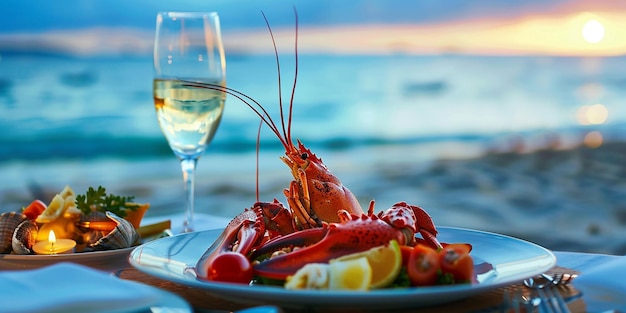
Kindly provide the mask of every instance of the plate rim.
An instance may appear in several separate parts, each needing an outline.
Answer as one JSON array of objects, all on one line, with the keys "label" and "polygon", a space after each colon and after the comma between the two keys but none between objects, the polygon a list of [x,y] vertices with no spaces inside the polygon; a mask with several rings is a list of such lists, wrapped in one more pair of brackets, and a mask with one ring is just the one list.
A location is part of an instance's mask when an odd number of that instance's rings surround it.
[{"label": "plate rim", "polygon": [[24,270],[40,268],[63,262],[67,262],[79,264],[95,269],[111,272],[118,270],[120,267],[129,266],[128,258],[130,254],[137,246],[111,250],[96,251],[53,255],[32,255],[0,254],[0,270]]},{"label": "plate rim", "polygon": [[68,259],[68,261],[71,259],[85,259],[103,256],[109,256],[128,253],[133,251],[133,250],[141,245],[118,249],[96,251],[84,252],[71,253],[63,254],[45,255],[33,254],[28,255],[16,254],[0,254],[0,260],[31,261],[35,260],[38,262],[46,260],[63,259]]},{"label": "plate rim", "polygon": [[[268,295],[288,293],[293,296],[282,300],[279,305],[296,306],[304,306],[313,304],[332,307],[347,306],[354,307],[354,301],[358,300],[361,305],[381,305],[380,300],[385,298],[385,308],[390,308],[390,299],[399,302],[392,302],[395,307],[418,306],[441,304],[468,297],[486,291],[513,284],[551,269],[556,265],[556,256],[552,251],[538,244],[519,238],[508,235],[487,231],[458,227],[437,226],[439,232],[449,230],[507,239],[542,252],[541,256],[546,259],[544,265],[501,281],[488,283],[448,285],[423,287],[413,287],[370,290],[366,292],[338,290],[289,290],[276,286],[250,286],[231,283],[203,281],[189,277],[167,275],[167,271],[154,269],[143,265],[136,258],[143,253],[143,249],[153,244],[159,244],[160,239],[140,245],[132,250],[128,259],[131,266],[140,271],[152,276],[203,290],[228,300],[240,303],[267,304],[277,304],[271,302],[271,298],[263,301]],[[429,301],[423,304],[417,303],[408,296],[423,297],[427,295],[436,295],[440,297],[445,294],[450,296],[448,301]],[[220,232],[224,229],[203,230],[195,233]],[[187,233],[174,236],[186,236],[194,233]],[[246,297],[241,297],[242,290],[246,293]],[[190,268],[196,264],[185,264]]]}]

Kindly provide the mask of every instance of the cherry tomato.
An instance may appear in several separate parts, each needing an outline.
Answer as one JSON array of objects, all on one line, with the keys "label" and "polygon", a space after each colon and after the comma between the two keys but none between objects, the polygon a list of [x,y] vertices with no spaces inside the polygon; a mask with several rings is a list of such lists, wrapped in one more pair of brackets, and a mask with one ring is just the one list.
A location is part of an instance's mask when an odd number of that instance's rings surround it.
[{"label": "cherry tomato", "polygon": [[402,245],[401,247],[400,245],[401,250],[402,260],[402,266],[406,268],[407,265],[410,257],[411,252],[413,251],[413,247],[409,246]]},{"label": "cherry tomato", "polygon": [[471,282],[474,275],[474,270],[473,261],[469,253],[471,246],[464,244],[449,244],[442,249],[439,253],[439,258],[441,266],[442,275],[450,274],[455,282]]},{"label": "cherry tomato", "polygon": [[214,281],[228,282],[249,284],[253,277],[253,269],[249,260],[242,254],[234,252],[226,252],[219,255],[210,262],[210,264],[201,265],[207,267],[207,275],[206,279]]},{"label": "cherry tomato", "polygon": [[29,220],[35,220],[41,213],[47,209],[47,205],[42,202],[42,201],[38,200],[34,200],[31,204],[23,209],[22,213],[27,216]]},{"label": "cherry tomato", "polygon": [[407,267],[407,273],[412,286],[428,286],[436,284],[437,280],[437,275],[440,267],[439,262],[439,257],[436,250],[421,244],[419,244],[414,247],[409,257]]}]

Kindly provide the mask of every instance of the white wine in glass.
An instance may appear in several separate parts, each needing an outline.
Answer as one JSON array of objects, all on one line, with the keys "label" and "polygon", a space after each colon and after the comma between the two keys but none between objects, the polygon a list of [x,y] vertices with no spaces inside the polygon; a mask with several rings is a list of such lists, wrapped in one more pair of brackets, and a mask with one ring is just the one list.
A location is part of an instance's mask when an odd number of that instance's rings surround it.
[{"label": "white wine in glass", "polygon": [[186,197],[186,205],[183,232],[193,232],[194,196],[194,178],[197,161],[204,153],[215,134],[220,122],[224,108],[225,95],[222,91],[193,87],[193,83],[200,83],[226,86],[225,77],[225,59],[218,14],[214,12],[159,12],[157,16],[154,49],[154,69],[153,98],[159,125],[176,157],[180,160],[183,174]]}]

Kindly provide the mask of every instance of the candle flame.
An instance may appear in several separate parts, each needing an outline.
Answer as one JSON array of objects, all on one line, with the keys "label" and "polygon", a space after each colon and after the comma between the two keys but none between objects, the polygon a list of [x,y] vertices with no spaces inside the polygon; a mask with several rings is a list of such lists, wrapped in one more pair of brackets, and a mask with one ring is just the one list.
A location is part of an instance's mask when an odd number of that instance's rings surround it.
[{"label": "candle flame", "polygon": [[48,241],[53,244],[56,242],[56,238],[55,234],[53,230],[51,230],[49,234]]}]

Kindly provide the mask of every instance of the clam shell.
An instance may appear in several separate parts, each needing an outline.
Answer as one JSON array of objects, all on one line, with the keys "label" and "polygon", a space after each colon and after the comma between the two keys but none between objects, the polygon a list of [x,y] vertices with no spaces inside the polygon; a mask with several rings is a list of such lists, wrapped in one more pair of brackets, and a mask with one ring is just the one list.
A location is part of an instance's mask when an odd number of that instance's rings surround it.
[{"label": "clam shell", "polygon": [[34,221],[30,220],[25,220],[17,226],[13,234],[12,241],[12,248],[14,253],[19,254],[33,254],[32,248],[36,242],[38,230],[38,226]]},{"label": "clam shell", "polygon": [[[108,232],[96,229],[79,227],[78,230],[79,234],[77,240],[79,244],[84,244],[89,250],[93,250],[89,247],[108,234]],[[95,211],[81,217],[80,222],[92,222],[111,221],[104,212]]]},{"label": "clam shell", "polygon": [[107,250],[127,248],[131,247],[139,241],[140,236],[130,222],[110,212],[106,212],[106,216],[110,219],[116,222],[117,226],[110,232],[89,246],[95,250]]},{"label": "clam shell", "polygon": [[27,216],[21,213],[15,212],[6,212],[1,214],[0,215],[0,253],[11,253],[13,249],[12,246],[13,234],[15,230],[23,221],[28,220]]}]

